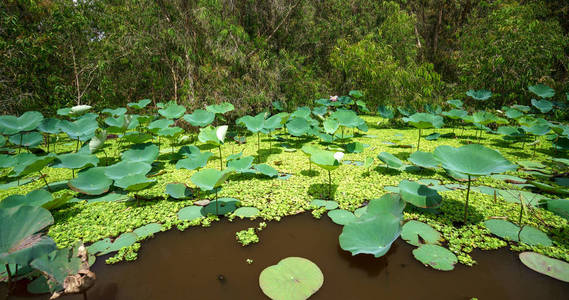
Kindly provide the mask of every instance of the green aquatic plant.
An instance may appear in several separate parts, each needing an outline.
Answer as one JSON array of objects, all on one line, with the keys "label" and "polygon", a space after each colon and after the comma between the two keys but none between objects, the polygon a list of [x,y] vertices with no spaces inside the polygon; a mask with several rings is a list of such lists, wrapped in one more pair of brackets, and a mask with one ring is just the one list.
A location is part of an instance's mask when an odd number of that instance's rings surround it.
[{"label": "green aquatic plant", "polygon": [[325,280],[322,272],[318,266],[309,260],[301,257],[289,257],[281,260],[278,264],[265,268],[261,273],[259,277],[259,284],[263,293],[273,300],[303,300],[307,299],[319,290]]},{"label": "green aquatic plant", "polygon": [[236,238],[239,243],[243,246],[245,246],[259,242],[259,238],[255,231],[255,227],[249,227],[248,229],[237,232],[236,233]]},{"label": "green aquatic plant", "polygon": [[328,172],[329,184],[328,193],[331,200],[332,196],[331,187],[332,185],[331,172],[339,167],[344,154],[343,152],[332,152],[323,150],[319,150],[312,153],[310,157],[311,162],[322,168]]},{"label": "green aquatic plant", "polygon": [[215,117],[215,113],[208,111],[200,109],[196,109],[192,114],[188,114],[184,115],[183,119],[192,125],[198,127],[204,127],[212,123]]},{"label": "green aquatic plant", "polygon": [[419,130],[417,146],[417,150],[421,149],[420,148],[421,133],[422,129],[435,128],[441,128],[444,123],[442,116],[436,115],[429,113],[416,113],[408,117],[403,117],[403,121],[410,124]]},{"label": "green aquatic plant", "polygon": [[199,132],[198,138],[200,142],[214,145],[218,147],[220,160],[220,170],[223,170],[223,159],[221,146],[224,143],[228,128],[227,124],[222,126],[214,127],[209,126],[205,128],[200,129],[200,134]]},{"label": "green aquatic plant", "polygon": [[569,263],[556,259],[548,257],[538,253],[532,252],[524,252],[519,254],[520,261],[526,266],[531,269],[537,272],[565,282],[569,282]]},{"label": "green aquatic plant", "polygon": [[406,180],[402,180],[398,186],[401,197],[404,201],[413,205],[420,208],[429,209],[434,209],[439,208],[442,202],[442,197],[436,190],[432,189],[425,185],[420,184],[415,182]]},{"label": "green aquatic plant", "polygon": [[218,190],[224,182],[229,176],[235,172],[232,168],[228,168],[222,171],[211,169],[204,169],[199,171],[191,176],[190,180],[203,191],[208,191],[215,190],[215,210],[217,215],[219,215],[218,196]]}]

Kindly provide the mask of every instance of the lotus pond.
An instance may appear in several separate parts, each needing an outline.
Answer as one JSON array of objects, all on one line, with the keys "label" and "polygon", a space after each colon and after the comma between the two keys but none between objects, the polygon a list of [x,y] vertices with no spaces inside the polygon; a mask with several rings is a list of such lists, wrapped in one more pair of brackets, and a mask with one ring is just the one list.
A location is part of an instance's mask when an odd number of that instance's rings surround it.
[{"label": "lotus pond", "polygon": [[[96,111],[87,105],[58,110],[58,117],[47,118],[38,112],[0,117],[0,169],[0,278],[3,293],[14,299],[36,293],[41,299],[79,293],[92,299],[180,299],[199,295],[203,298],[331,299],[392,293],[390,298],[491,298],[502,299],[563,298],[569,296],[569,234],[567,229],[569,184],[569,127],[547,115],[558,105],[547,100],[551,91],[543,86],[529,87],[538,97],[532,107],[516,105],[495,111],[474,108],[492,95],[480,90],[467,92],[472,108],[466,110],[461,100],[449,100],[447,108],[425,106],[423,113],[404,108],[379,107],[377,115],[369,111],[357,90],[344,97],[316,100],[313,108],[302,107],[290,113],[278,111],[278,105],[255,116],[246,116],[228,122],[233,106],[226,102],[189,113],[182,105],[144,100],[119,108]],[[421,282],[420,288],[409,291],[402,282]],[[434,289],[441,282],[449,288]]]}]

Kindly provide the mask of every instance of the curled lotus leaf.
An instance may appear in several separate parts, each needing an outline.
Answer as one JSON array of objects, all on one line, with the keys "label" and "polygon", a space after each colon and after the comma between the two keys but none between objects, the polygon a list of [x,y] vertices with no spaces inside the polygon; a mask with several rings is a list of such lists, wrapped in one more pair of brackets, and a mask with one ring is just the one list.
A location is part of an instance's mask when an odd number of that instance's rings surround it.
[{"label": "curled lotus leaf", "polygon": [[235,172],[233,169],[229,168],[221,171],[214,169],[204,169],[199,171],[191,176],[191,181],[203,191],[208,191],[220,186],[229,176]]},{"label": "curled lotus leaf", "polygon": [[364,151],[364,146],[362,143],[358,142],[351,142],[353,143],[348,143],[346,146],[346,151],[349,153],[360,153]]},{"label": "curled lotus leaf", "polygon": [[64,289],[64,282],[68,276],[77,274],[81,267],[81,260],[78,256],[78,249],[79,245],[75,245],[74,247],[59,249],[35,259],[31,262],[31,266],[35,269],[40,270],[47,278],[47,284],[51,292],[60,291]]},{"label": "curled lotus leaf", "polygon": [[339,127],[339,122],[335,119],[331,118],[327,118],[323,123],[324,131],[328,134],[334,134],[337,130]]},{"label": "curled lotus leaf", "polygon": [[443,168],[469,175],[479,175],[481,176],[490,175],[494,173],[501,173],[512,170],[516,170],[517,166],[511,163],[496,150],[490,149],[478,144],[471,144],[455,148],[447,145],[439,146],[435,149],[434,154],[435,159],[441,163]]},{"label": "curled lotus leaf", "polygon": [[337,154],[342,152],[336,152],[336,153],[324,150],[319,150],[315,152],[310,156],[311,162],[315,164],[324,169],[329,171],[337,169],[340,165],[341,157],[344,157]]},{"label": "curled lotus leaf", "polygon": [[259,284],[263,293],[273,300],[303,300],[307,299],[319,290],[323,284],[324,280],[323,274],[317,265],[307,259],[299,257],[289,257],[282,260],[277,264],[266,268],[262,271],[259,277]]},{"label": "curled lotus leaf", "polygon": [[442,112],[442,116],[443,115],[451,119],[457,120],[455,119],[460,119],[464,118],[467,114],[468,113],[464,110],[460,109],[453,109],[449,111]]},{"label": "curled lotus leaf", "polygon": [[151,100],[149,99],[143,99],[136,102],[127,103],[128,107],[134,108],[132,109],[137,109],[137,110],[145,108],[147,105],[151,103]]},{"label": "curled lotus leaf", "polygon": [[9,173],[9,177],[23,177],[40,171],[45,167],[51,163],[55,158],[55,154],[51,153],[46,156],[36,156],[32,154],[25,153],[16,156],[14,160],[13,170]]},{"label": "curled lotus leaf", "polygon": [[569,282],[569,263],[556,259],[548,257],[544,255],[538,253],[532,252],[524,252],[519,254],[520,261],[529,268],[539,273],[552,277],[561,281]]},{"label": "curled lotus leaf", "polygon": [[410,124],[415,127],[419,129],[436,128],[440,128],[444,125],[443,117],[429,113],[416,113],[408,117],[403,117],[403,121]]},{"label": "curled lotus leaf", "polygon": [[456,255],[447,249],[438,245],[425,244],[416,249],[412,251],[415,258],[424,264],[424,265],[433,267],[435,269],[443,271],[450,271],[454,269],[454,265],[458,262]]},{"label": "curled lotus leaf", "polygon": [[25,195],[12,195],[7,197],[0,202],[0,208],[5,208],[14,207],[22,205],[37,206],[42,206],[47,203],[53,200],[52,195],[47,191],[42,189],[38,189],[30,192]]},{"label": "curled lotus leaf", "polygon": [[44,118],[40,112],[34,111],[28,111],[23,114],[19,117],[8,115],[0,116],[0,133],[7,135],[10,135],[22,132],[31,131],[37,128],[40,124]]},{"label": "curled lotus leaf", "polygon": [[515,120],[525,115],[524,114],[524,113],[516,109],[512,108],[508,108],[505,112],[506,117],[510,118]]},{"label": "curled lotus leaf", "polygon": [[41,121],[41,122],[37,128],[37,130],[43,133],[52,134],[56,134],[60,132],[59,124],[60,120],[55,118],[46,118]]},{"label": "curled lotus leaf", "polygon": [[540,100],[532,99],[531,101],[532,105],[538,109],[541,113],[546,113],[550,112],[553,108],[553,103],[547,100]]},{"label": "curled lotus leaf", "polygon": [[192,193],[190,189],[188,189],[186,185],[182,183],[171,183],[166,185],[166,194],[170,195],[173,198],[177,199],[181,199],[190,197]]},{"label": "curled lotus leaf", "polygon": [[328,210],[333,210],[337,208],[338,208],[338,204],[336,201],[328,200],[324,200],[316,199],[311,201],[310,205],[318,208],[321,207],[325,207],[327,211]]},{"label": "curled lotus leaf", "polygon": [[455,99],[451,99],[453,100],[449,100],[445,102],[451,105],[455,108],[459,109],[463,107],[463,102],[461,100]]},{"label": "curled lotus leaf", "polygon": [[59,128],[71,138],[71,139],[85,141],[90,139],[94,135],[97,128],[99,128],[98,122],[92,118],[83,118],[70,122],[72,121],[63,120],[59,122]]},{"label": "curled lotus leaf", "polygon": [[183,119],[192,125],[198,127],[203,127],[208,125],[212,123],[215,117],[215,113],[208,111],[200,109],[196,109],[193,113],[184,115]]},{"label": "curled lotus leaf", "polygon": [[436,208],[440,206],[442,201],[442,196],[440,196],[436,190],[432,189],[425,185],[420,184],[412,181],[404,180],[400,182],[398,187],[403,200],[417,207],[424,208]]},{"label": "curled lotus leaf", "polygon": [[381,152],[378,156],[379,159],[387,165],[387,167],[401,171],[406,169],[407,166],[398,158],[392,154],[387,152]]},{"label": "curled lotus leaf", "polygon": [[205,167],[207,164],[207,162],[212,155],[213,157],[213,153],[208,151],[209,152],[202,152],[194,153],[188,156],[187,158],[179,160],[176,164],[176,169],[184,169],[193,170]]},{"label": "curled lotus leaf", "polygon": [[240,158],[231,160],[227,162],[227,166],[234,169],[236,172],[240,173],[248,171],[251,167],[254,160],[254,156],[247,156]]},{"label": "curled lotus leaf", "polygon": [[531,86],[528,87],[529,91],[533,93],[541,98],[551,98],[555,95],[555,91],[553,89],[546,85],[542,84],[539,84]]},{"label": "curled lotus leaf", "polygon": [[474,99],[479,101],[483,101],[487,100],[492,96],[492,92],[488,90],[484,89],[480,89],[482,90],[470,90],[466,92],[466,95]]},{"label": "curled lotus leaf", "polygon": [[345,109],[339,109],[330,115],[330,117],[338,121],[339,125],[345,127],[352,128],[356,127],[360,124],[361,120],[354,111]]},{"label": "curled lotus leaf", "polygon": [[161,130],[167,128],[175,123],[173,122],[175,121],[168,119],[160,119],[158,120],[152,121],[148,126],[148,130],[149,128],[152,132],[157,133]]},{"label": "curled lotus leaf", "polygon": [[101,113],[106,114],[108,114],[112,116],[120,116],[126,114],[127,110],[125,107],[120,107],[114,109],[106,108],[101,111]]},{"label": "curled lotus leaf", "polygon": [[393,119],[395,115],[395,111],[392,107],[383,105],[379,105],[378,108],[378,112],[379,116],[385,119]]},{"label": "curled lotus leaf", "polygon": [[255,133],[259,132],[264,128],[265,116],[266,115],[263,111],[255,116],[251,116],[247,115],[238,119],[236,122],[245,126],[250,132]]}]

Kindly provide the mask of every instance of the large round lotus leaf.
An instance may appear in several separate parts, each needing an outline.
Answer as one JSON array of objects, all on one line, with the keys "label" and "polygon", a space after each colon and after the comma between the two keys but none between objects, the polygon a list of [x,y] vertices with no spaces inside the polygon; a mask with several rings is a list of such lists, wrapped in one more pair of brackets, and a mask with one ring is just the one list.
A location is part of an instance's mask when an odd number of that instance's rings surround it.
[{"label": "large round lotus leaf", "polygon": [[547,100],[540,100],[532,99],[531,101],[532,105],[538,109],[541,113],[546,113],[550,112],[553,108],[553,103]]},{"label": "large round lotus leaf", "polygon": [[463,107],[463,103],[462,101],[457,99],[452,99],[454,100],[449,100],[445,102],[447,103],[458,109]]},{"label": "large round lotus leaf", "polygon": [[251,218],[256,216],[259,215],[260,211],[257,208],[253,207],[239,207],[241,208],[236,209],[234,213],[235,215],[241,218]]},{"label": "large round lotus leaf", "polygon": [[115,180],[134,175],[140,174],[144,175],[148,173],[152,168],[150,164],[143,162],[134,162],[126,160],[127,161],[122,161],[110,166],[105,168],[105,176],[111,179]]},{"label": "large round lotus leaf", "polygon": [[353,128],[358,126],[360,122],[359,119],[360,119],[354,111],[350,110],[342,109],[338,109],[338,110],[333,113],[332,113],[330,117],[337,120],[340,126],[348,127],[349,128]]},{"label": "large round lotus leaf", "polygon": [[254,157],[252,156],[248,156],[241,158],[237,159],[229,160],[227,164],[228,167],[233,169],[237,172],[239,173],[246,172],[250,171]]},{"label": "large round lotus leaf", "polygon": [[498,128],[497,133],[502,135],[506,135],[514,137],[518,136],[518,137],[523,135],[523,132],[518,127],[506,126],[502,126]]},{"label": "large round lotus leaf", "polygon": [[22,133],[10,136],[9,139],[10,143],[14,145],[31,148],[35,147],[39,145],[43,142],[43,135],[36,131],[32,131],[34,132]]},{"label": "large round lotus leaf", "polygon": [[183,221],[192,221],[199,218],[204,217],[204,215],[202,212],[202,207],[200,206],[187,206],[189,207],[182,208],[177,214],[179,219]]},{"label": "large round lotus leaf", "polygon": [[124,140],[132,144],[137,144],[144,143],[150,140],[152,140],[153,136],[152,135],[147,133],[133,132],[129,132],[124,135],[123,136]]},{"label": "large round lotus leaf", "polygon": [[134,109],[140,109],[145,108],[149,103],[150,105],[151,101],[150,99],[144,99],[137,102],[133,102],[126,104],[130,107]]},{"label": "large round lotus leaf", "polygon": [[507,202],[514,203],[520,203],[520,199],[523,201],[524,205],[534,206],[534,207],[538,205],[540,201],[548,199],[544,195],[533,193],[528,191],[516,190],[498,190],[498,194]]},{"label": "large round lotus leaf", "polygon": [[310,128],[310,125],[307,120],[303,118],[298,117],[289,120],[286,125],[286,127],[288,131],[291,135],[299,137],[307,133]]},{"label": "large round lotus leaf", "polygon": [[106,108],[101,111],[101,113],[106,114],[108,114],[112,116],[117,116],[124,115],[127,111],[127,109],[123,107],[119,107],[114,109]]},{"label": "large round lotus leaf", "polygon": [[181,117],[182,117],[186,110],[185,107],[172,102],[168,104],[165,108],[161,109],[158,110],[158,113],[167,119],[177,119]]},{"label": "large round lotus leaf", "polygon": [[113,182],[114,181],[105,176],[105,168],[99,167],[95,167],[80,173],[76,178],[69,181],[68,186],[73,190],[77,192],[89,195],[99,195],[104,193],[108,191]]},{"label": "large round lotus leaf", "polygon": [[429,152],[415,151],[417,152],[412,153],[409,158],[409,161],[418,166],[426,168],[437,168],[440,162],[435,159],[433,154]]},{"label": "large round lotus leaf", "polygon": [[415,246],[419,246],[422,244],[437,244],[441,237],[440,233],[425,223],[413,220],[411,220],[404,224],[402,228],[401,234],[401,238],[410,244]]},{"label": "large round lotus leaf", "polygon": [[405,206],[405,202],[398,196],[394,194],[387,194],[378,199],[372,199],[369,203],[366,211],[359,219],[344,226],[343,230],[339,238],[341,248],[352,253],[352,255],[363,254],[371,254],[377,257],[383,256],[389,250],[392,243],[399,237],[401,230],[401,221],[403,217],[402,212]]},{"label": "large round lotus leaf", "polygon": [[550,238],[545,233],[538,229],[534,227],[530,226],[524,226],[520,234],[521,241],[529,245],[534,246],[540,245],[545,246],[552,246],[552,242]]},{"label": "large round lotus leaf", "polygon": [[337,120],[331,118],[327,118],[323,123],[324,131],[328,134],[334,134],[337,130],[339,126],[339,124]]},{"label": "large round lotus leaf", "polygon": [[485,226],[495,235],[507,240],[518,241],[518,234],[520,228],[516,225],[506,220],[498,219],[492,219],[484,221]]},{"label": "large round lotus leaf", "polygon": [[53,200],[52,196],[47,190],[42,189],[32,191],[25,195],[12,195],[7,197],[0,202],[0,208],[5,208],[14,207],[22,205],[35,206],[42,206],[47,203]]},{"label": "large round lotus leaf", "polygon": [[447,112],[443,112],[442,115],[452,119],[461,119],[467,115],[467,113],[465,110],[457,109],[453,109]]},{"label": "large round lotus leaf", "polygon": [[148,127],[152,132],[157,133],[159,130],[164,129],[174,124],[174,122],[173,120],[165,119],[161,119],[154,121],[149,124]]},{"label": "large round lotus leaf", "polygon": [[569,200],[567,199],[550,199],[552,200],[547,200],[546,204],[547,210],[548,210],[568,220],[569,220]]},{"label": "large round lotus leaf", "polygon": [[388,106],[383,105],[379,105],[378,108],[378,113],[380,117],[387,119],[393,119],[395,114],[395,112],[393,108]]},{"label": "large round lotus leaf", "polygon": [[436,128],[440,128],[444,125],[443,118],[440,116],[429,113],[416,113],[408,117],[404,117],[403,120],[404,121],[419,129]]},{"label": "large round lotus leaf", "polygon": [[552,128],[548,125],[538,124],[540,125],[525,126],[521,126],[521,127],[524,131],[533,135],[540,136],[542,136],[548,133],[551,129]]},{"label": "large round lotus leaf", "polygon": [[263,130],[266,131],[272,131],[282,127],[283,123],[283,119],[287,118],[289,114],[285,113],[281,113],[273,115],[264,121]]},{"label": "large round lotus leaf", "polygon": [[441,162],[443,168],[470,175],[489,175],[493,173],[500,173],[511,170],[515,170],[517,167],[506,159],[497,151],[490,149],[478,144],[471,144],[455,148],[447,145],[439,146],[434,150],[434,158]]},{"label": "large round lotus leaf", "polygon": [[442,201],[442,197],[438,193],[437,191],[426,186],[418,183],[406,180],[400,182],[399,186],[400,193],[403,200],[417,207],[424,208],[436,208],[440,206]]},{"label": "large round lotus leaf", "polygon": [[278,175],[278,171],[272,167],[266,164],[256,164],[252,167],[260,173],[266,176],[273,177],[279,176]]},{"label": "large round lotus leaf", "polygon": [[307,144],[305,144],[301,149],[302,152],[306,155],[310,157],[312,154],[320,150],[319,148],[313,145]]},{"label": "large round lotus leaf", "polygon": [[147,178],[144,174],[137,174],[133,175],[129,175],[115,180],[114,185],[127,191],[138,191],[144,189],[155,181]]},{"label": "large round lotus leaf", "polygon": [[458,262],[457,256],[447,249],[437,245],[433,245],[425,244],[416,249],[412,251],[415,258],[427,266],[430,266],[435,269],[445,271],[449,271],[454,269],[454,265]]},{"label": "large round lotus leaf", "polygon": [[313,153],[310,157],[311,162],[326,170],[334,170],[340,166],[340,161],[335,157],[335,153],[333,152],[322,150],[318,150]]},{"label": "large round lotus leaf", "polygon": [[182,128],[178,127],[166,127],[168,128],[161,129],[156,133],[160,136],[161,136],[169,138],[175,138],[179,135],[184,131]]},{"label": "large round lotus leaf", "polygon": [[521,262],[529,268],[537,272],[554,278],[565,282],[569,282],[569,263],[556,259],[548,257],[538,253],[532,252],[524,252],[519,254]]},{"label": "large round lotus leaf", "polygon": [[480,101],[484,101],[488,99],[492,96],[492,93],[488,90],[483,89],[479,90],[470,90],[466,92],[466,95],[471,97],[476,100]]},{"label": "large round lotus leaf", "polygon": [[538,84],[533,86],[528,86],[529,91],[542,98],[551,98],[555,95],[555,91],[553,89],[546,85],[542,84]]},{"label": "large round lotus leaf", "polygon": [[32,154],[28,155],[18,155],[14,161],[15,163],[12,170],[8,177],[23,177],[40,171],[55,159],[55,154],[50,153],[46,156],[39,157]]},{"label": "large round lotus leaf", "polygon": [[320,106],[313,108],[312,112],[314,115],[322,117],[327,113],[328,109],[326,106]]},{"label": "large round lotus leaf", "polygon": [[228,213],[233,212],[237,209],[237,205],[240,201],[234,198],[220,198],[216,201],[212,201],[206,206],[202,208],[202,214],[206,215],[210,214],[214,215],[218,214],[219,215],[224,215]]},{"label": "large round lotus leaf", "polygon": [[51,118],[45,118],[47,119],[43,119],[37,128],[40,132],[51,134],[56,134],[60,132],[59,124],[60,120],[59,119]]},{"label": "large round lotus leaf", "polygon": [[56,168],[62,168],[75,169],[82,168],[88,166],[97,166],[99,160],[97,156],[86,153],[78,152],[80,153],[74,153],[62,154],[58,155],[51,166],[51,167]]},{"label": "large round lotus leaf", "polygon": [[166,185],[166,193],[172,197],[172,198],[179,199],[187,198],[191,196],[191,190],[187,188],[185,184],[179,183],[171,183]]},{"label": "large round lotus leaf", "polygon": [[210,112],[217,114],[223,114],[234,110],[234,105],[230,103],[226,102],[222,102],[224,103],[213,105],[208,105],[206,108],[207,111]]},{"label": "large round lotus leaf", "polygon": [[200,109],[196,109],[192,114],[188,114],[184,115],[184,120],[188,122],[192,125],[198,127],[203,127],[208,125],[213,121],[215,117],[215,113]]},{"label": "large round lotus leaf", "polygon": [[226,169],[221,171],[214,169],[203,169],[194,174],[190,178],[192,182],[202,190],[207,191],[211,190],[221,185],[231,174],[235,172],[233,169]]},{"label": "large round lotus leaf", "polygon": [[314,199],[316,200],[312,200],[310,204],[311,206],[320,207],[325,207],[327,211],[328,210],[333,210],[337,208],[338,208],[338,204],[336,201],[326,200]]},{"label": "large round lotus leaf", "polygon": [[291,115],[290,118],[301,118],[306,119],[310,116],[311,112],[310,108],[305,106],[297,108]]},{"label": "large round lotus leaf", "polygon": [[138,228],[133,231],[137,236],[139,239],[147,237],[161,231],[162,229],[162,225],[157,223],[151,223],[146,225],[145,225]]},{"label": "large round lotus leaf", "polygon": [[60,121],[59,128],[71,138],[71,139],[85,141],[91,138],[94,134],[99,125],[95,119],[89,118],[83,118],[72,122],[64,120]]},{"label": "large round lotus leaf", "polygon": [[274,300],[302,300],[307,299],[319,290],[323,283],[324,279],[322,272],[317,265],[307,259],[298,257],[289,257],[282,260],[276,265],[265,268],[261,273],[259,277],[259,284],[265,295]]},{"label": "large round lotus leaf", "polygon": [[204,152],[202,153],[192,154],[187,158],[180,160],[176,163],[176,168],[179,169],[183,168],[185,169],[192,170],[204,167],[206,166],[207,162],[212,155],[213,157],[213,153],[209,152]]},{"label": "large round lotus leaf", "polygon": [[255,117],[247,115],[238,119],[236,124],[243,124],[250,132],[255,133],[256,133],[260,131],[264,128],[265,117],[265,113],[263,112],[258,114]]},{"label": "large round lotus leaf", "polygon": [[510,108],[509,108],[505,111],[505,115],[509,118],[512,119],[517,119],[525,115],[524,114],[524,113],[516,109]]},{"label": "large round lotus leaf", "polygon": [[18,117],[8,115],[0,116],[0,133],[7,135],[10,135],[26,131],[31,131],[35,129],[39,126],[42,121],[44,117],[40,112],[34,111],[29,111]]},{"label": "large round lotus leaf", "polygon": [[150,164],[158,157],[159,153],[159,146],[152,144],[149,143],[145,144],[138,144],[131,146],[131,148],[121,154],[122,161],[139,162],[144,162]]},{"label": "large round lotus leaf", "polygon": [[11,264],[28,265],[30,261],[37,257],[50,252],[56,248],[55,242],[50,238],[37,233],[53,223],[53,218],[49,211],[41,207],[33,206],[18,206],[16,207],[0,209],[0,264]]},{"label": "large round lotus leaf", "polygon": [[387,152],[381,152],[378,156],[378,157],[382,162],[386,163],[388,167],[394,169],[399,170],[403,170],[407,167],[406,166],[401,160],[392,154],[391,154]]},{"label": "large round lotus leaf", "polygon": [[358,219],[357,218],[352,212],[346,210],[340,209],[335,209],[328,212],[328,215],[333,222],[339,225],[346,225]]}]

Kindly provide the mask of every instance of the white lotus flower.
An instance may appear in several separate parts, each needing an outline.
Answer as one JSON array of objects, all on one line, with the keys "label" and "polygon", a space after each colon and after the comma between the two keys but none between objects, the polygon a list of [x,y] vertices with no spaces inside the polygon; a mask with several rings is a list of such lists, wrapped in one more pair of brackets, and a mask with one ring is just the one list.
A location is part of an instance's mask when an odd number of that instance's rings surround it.
[{"label": "white lotus flower", "polygon": [[342,152],[337,152],[333,155],[335,159],[339,162],[343,159],[344,155],[344,153]]},{"label": "white lotus flower", "polygon": [[224,142],[225,137],[228,129],[228,126],[226,125],[222,125],[224,126],[219,126],[216,131],[216,135],[218,139],[222,142]]}]

